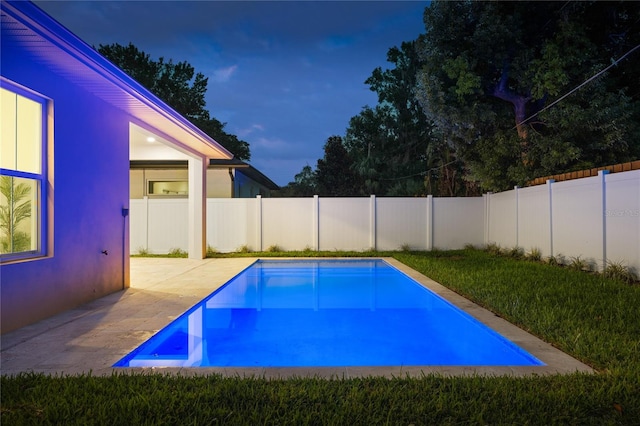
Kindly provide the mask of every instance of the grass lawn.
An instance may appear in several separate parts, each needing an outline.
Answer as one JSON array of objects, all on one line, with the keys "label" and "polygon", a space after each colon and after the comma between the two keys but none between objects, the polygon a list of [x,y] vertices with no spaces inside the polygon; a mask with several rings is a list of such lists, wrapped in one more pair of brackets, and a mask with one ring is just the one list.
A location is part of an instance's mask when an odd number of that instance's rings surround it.
[{"label": "grass lawn", "polygon": [[[504,257],[470,249],[457,251],[369,253],[376,256],[391,256],[525,329],[598,370],[597,375],[580,374],[517,378],[507,377],[470,377],[450,378],[431,375],[420,378],[305,379],[271,380],[257,378],[179,377],[158,374],[50,377],[38,373],[0,378],[1,392],[0,424],[21,424],[292,424],[368,425],[373,424],[413,425],[428,424],[511,424],[540,425],[558,424],[595,425],[619,424],[640,425],[640,286],[574,270]],[[246,253],[250,256],[308,256],[313,253]],[[323,255],[363,256],[363,253],[319,253]]]}]

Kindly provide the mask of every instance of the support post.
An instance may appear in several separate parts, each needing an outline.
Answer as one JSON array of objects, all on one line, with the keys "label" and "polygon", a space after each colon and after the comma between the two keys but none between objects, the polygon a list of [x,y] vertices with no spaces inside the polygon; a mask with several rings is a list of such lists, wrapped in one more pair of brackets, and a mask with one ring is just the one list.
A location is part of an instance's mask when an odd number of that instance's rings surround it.
[{"label": "support post", "polygon": [[207,159],[199,157],[190,157],[188,163],[188,182],[189,187],[188,204],[188,257],[191,259],[204,259],[206,256],[206,175]]}]

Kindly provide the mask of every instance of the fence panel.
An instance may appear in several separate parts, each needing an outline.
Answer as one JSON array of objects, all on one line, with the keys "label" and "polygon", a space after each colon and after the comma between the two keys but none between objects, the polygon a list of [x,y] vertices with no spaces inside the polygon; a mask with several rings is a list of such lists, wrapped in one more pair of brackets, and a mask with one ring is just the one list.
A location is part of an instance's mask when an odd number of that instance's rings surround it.
[{"label": "fence panel", "polygon": [[130,251],[131,254],[136,254],[143,250],[148,250],[147,229],[147,199],[131,199],[129,205]]},{"label": "fence panel", "polygon": [[188,209],[188,204],[186,199],[148,199],[148,253],[157,254],[169,253],[172,249],[188,250],[188,225],[187,221]]},{"label": "fence panel", "polygon": [[488,229],[487,232],[487,243],[496,243],[502,247],[511,248],[517,246],[517,194],[515,190],[510,190],[501,193],[491,194],[488,195],[489,209],[489,216],[487,222]]},{"label": "fence panel", "polygon": [[566,181],[552,185],[552,224],[553,246],[554,255],[563,255],[567,257],[578,257],[595,265],[602,265],[603,260],[603,213],[602,176],[592,177]]},{"label": "fence panel", "polygon": [[640,169],[631,172],[610,174],[605,176],[606,194],[605,213],[607,243],[606,248],[606,254],[608,259],[614,262],[621,262],[627,266],[634,269],[636,273],[640,273]]},{"label": "fence panel", "polygon": [[433,198],[433,247],[439,249],[460,249],[469,244],[479,247],[484,244],[484,232],[483,228],[484,220],[483,214],[484,206],[484,201],[482,197],[467,198]]},{"label": "fence panel", "polygon": [[551,183],[544,185],[540,185],[532,187],[518,189],[518,215],[517,222],[518,226],[517,235],[517,245],[527,251],[536,248],[540,250],[542,256],[547,257],[552,254],[551,233],[551,216],[550,196],[549,192]]},{"label": "fence panel", "polygon": [[362,250],[371,247],[370,235],[371,231],[370,214],[370,198],[319,198],[319,250]]},{"label": "fence panel", "polygon": [[263,249],[265,250],[271,246],[276,245],[285,250],[302,250],[306,248],[315,249],[315,241],[317,229],[315,225],[314,198],[269,198],[262,199],[263,239]]},{"label": "fence panel", "polygon": [[428,217],[427,212],[429,198],[375,198],[376,208],[376,250],[398,250],[405,244],[414,250],[427,250],[429,238],[427,224]]},{"label": "fence panel", "polygon": [[221,252],[230,252],[237,251],[240,247],[245,246],[252,250],[259,250],[259,242],[258,213],[257,204],[259,199],[242,199],[238,198],[232,199],[212,198],[207,200],[207,244],[213,248]]}]

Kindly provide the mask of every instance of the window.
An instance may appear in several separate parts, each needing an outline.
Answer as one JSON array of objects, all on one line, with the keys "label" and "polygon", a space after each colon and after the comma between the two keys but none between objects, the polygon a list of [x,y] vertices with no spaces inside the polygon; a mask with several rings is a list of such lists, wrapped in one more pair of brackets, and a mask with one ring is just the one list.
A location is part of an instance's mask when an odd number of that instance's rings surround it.
[{"label": "window", "polygon": [[46,100],[2,78],[0,90],[0,113],[1,117],[0,144],[0,255],[3,260],[44,254],[43,220],[45,216],[44,205],[46,186],[46,164],[44,152],[46,129],[45,113],[46,109]]},{"label": "window", "polygon": [[155,181],[150,180],[148,183],[148,195],[175,196],[188,196],[188,181],[177,180],[173,180]]}]

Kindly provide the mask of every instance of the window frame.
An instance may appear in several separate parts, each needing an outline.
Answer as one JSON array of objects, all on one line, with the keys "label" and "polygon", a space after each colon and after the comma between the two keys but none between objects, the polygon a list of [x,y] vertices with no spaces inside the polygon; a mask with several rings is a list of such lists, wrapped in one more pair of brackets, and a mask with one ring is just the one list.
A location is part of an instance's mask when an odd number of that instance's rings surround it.
[{"label": "window frame", "polygon": [[0,168],[0,175],[32,180],[36,181],[37,194],[35,194],[36,205],[32,210],[32,217],[36,217],[35,229],[37,234],[36,249],[23,252],[0,254],[0,263],[4,264],[9,262],[41,258],[48,255],[49,240],[48,227],[49,220],[48,197],[48,184],[49,180],[48,173],[49,119],[50,111],[49,109],[52,105],[52,100],[19,84],[0,76],[0,87],[41,105],[40,173],[24,172],[24,171]]},{"label": "window frame", "polygon": [[[152,178],[145,180],[145,190],[144,195],[150,198],[188,198],[188,179],[176,178]],[[186,183],[187,185],[187,194],[179,194],[181,193],[173,194],[169,193],[165,194],[161,193],[152,193],[150,190],[152,185],[156,183],[175,183],[173,182]]]}]

